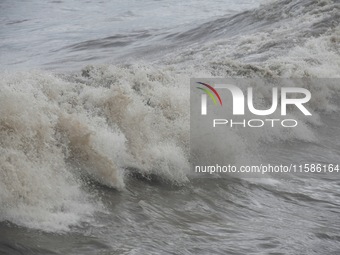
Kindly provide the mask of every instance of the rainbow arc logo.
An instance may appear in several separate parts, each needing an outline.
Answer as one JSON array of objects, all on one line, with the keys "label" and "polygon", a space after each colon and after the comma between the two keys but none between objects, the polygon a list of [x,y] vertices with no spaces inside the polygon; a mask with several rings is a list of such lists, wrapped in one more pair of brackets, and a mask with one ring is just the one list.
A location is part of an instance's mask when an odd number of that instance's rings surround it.
[{"label": "rainbow arc logo", "polygon": [[217,101],[215,97],[216,96],[218,100],[220,105],[222,106],[222,102],[221,98],[219,94],[211,85],[201,82],[197,82],[197,83],[206,87],[207,88],[197,87],[197,89],[199,89],[205,92],[212,100],[215,105],[217,104]]}]

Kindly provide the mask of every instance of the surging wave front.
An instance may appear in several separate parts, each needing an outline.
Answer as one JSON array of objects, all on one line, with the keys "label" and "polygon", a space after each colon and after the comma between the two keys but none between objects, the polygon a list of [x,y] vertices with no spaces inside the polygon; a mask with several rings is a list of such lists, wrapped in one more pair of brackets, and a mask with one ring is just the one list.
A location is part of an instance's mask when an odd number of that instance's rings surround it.
[{"label": "surging wave front", "polygon": [[[114,189],[124,189],[125,179],[130,172],[136,171],[145,176],[155,175],[164,181],[179,185],[189,182],[189,77],[235,76],[242,77],[339,77],[340,63],[339,45],[340,41],[339,8],[337,1],[276,1],[259,9],[236,15],[235,20],[241,15],[243,21],[251,20],[239,34],[229,34],[225,31],[235,29],[231,18],[221,25],[221,20],[216,20],[216,40],[199,45],[193,45],[184,50],[180,49],[159,61],[129,65],[106,65],[88,66],[80,72],[69,75],[57,75],[42,71],[2,73],[0,84],[0,204],[0,220],[47,231],[67,231],[70,227],[91,219],[95,211],[106,209],[85,189],[87,177]],[[230,130],[230,160],[242,160],[253,155],[241,155],[251,143],[256,144],[263,137],[249,133],[237,147],[234,142],[239,137],[236,132]],[[284,140],[292,137],[303,140],[313,138],[313,126],[306,122],[301,129],[294,133],[276,133],[271,135]],[[313,95],[328,99],[337,88],[323,88],[320,84],[313,88]],[[326,100],[318,101],[313,106],[313,111],[331,111],[337,109]],[[282,5],[287,9],[290,24],[287,28],[276,16]],[[292,12],[294,5],[304,7]],[[298,34],[293,28],[300,25]]]}]

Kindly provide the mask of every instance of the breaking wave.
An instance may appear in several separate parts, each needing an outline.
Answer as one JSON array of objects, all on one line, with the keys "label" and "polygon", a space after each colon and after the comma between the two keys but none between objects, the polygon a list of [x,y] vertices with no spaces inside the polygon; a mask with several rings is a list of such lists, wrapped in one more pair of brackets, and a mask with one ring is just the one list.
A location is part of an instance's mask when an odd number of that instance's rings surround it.
[{"label": "breaking wave", "polygon": [[[77,72],[69,74],[55,74],[39,70],[24,72],[2,72],[0,86],[0,221],[9,221],[22,226],[50,231],[68,231],[70,227],[91,219],[91,215],[103,208],[87,190],[85,180],[89,178],[101,184],[120,190],[124,189],[126,179],[133,171],[145,176],[154,175],[170,184],[182,185],[190,180],[189,165],[189,77],[311,77],[340,78],[340,50],[339,2],[330,0],[314,1],[283,0],[271,2],[257,9],[213,21],[191,30],[169,36],[168,40],[187,42],[187,46],[156,60],[128,65],[90,65]],[[302,127],[291,133],[277,131],[265,137],[260,134],[249,133],[237,147],[233,141],[238,139],[239,133],[230,130],[230,160],[239,160],[240,151],[248,151],[249,146],[269,137],[284,140],[291,138],[318,141],[313,135],[313,125],[320,125],[317,112],[337,110],[337,106],[330,103],[331,95],[339,89],[337,85],[325,88],[320,84],[315,84],[310,88],[315,99],[311,107],[316,116],[313,123],[303,123]],[[270,96],[263,92],[264,99]]]}]

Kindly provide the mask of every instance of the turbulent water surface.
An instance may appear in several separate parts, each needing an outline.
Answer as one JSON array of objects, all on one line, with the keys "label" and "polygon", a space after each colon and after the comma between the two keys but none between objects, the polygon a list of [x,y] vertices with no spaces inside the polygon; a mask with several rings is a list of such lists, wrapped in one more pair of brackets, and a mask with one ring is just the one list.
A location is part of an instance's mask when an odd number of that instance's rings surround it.
[{"label": "turbulent water surface", "polygon": [[[1,67],[0,92],[0,254],[334,254],[340,254],[340,174],[268,175],[263,178],[220,178],[202,179],[191,175],[189,153],[189,78],[194,77],[229,77],[340,78],[340,4],[339,0],[215,1],[150,1],[78,1],[2,0],[0,4],[0,63]],[[231,164],[257,160],[286,163],[301,162],[340,163],[339,83],[335,79],[332,86],[315,83],[310,88],[314,99],[310,105],[314,119],[289,132],[279,129],[238,131],[231,128],[226,131],[226,144]],[[269,96],[262,90],[264,100]]]}]

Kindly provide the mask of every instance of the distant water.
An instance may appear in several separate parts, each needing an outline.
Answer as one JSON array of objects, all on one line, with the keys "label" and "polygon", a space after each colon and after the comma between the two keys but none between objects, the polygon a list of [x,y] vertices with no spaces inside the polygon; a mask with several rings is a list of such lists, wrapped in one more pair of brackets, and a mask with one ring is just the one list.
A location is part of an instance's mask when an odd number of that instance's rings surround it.
[{"label": "distant water", "polygon": [[[340,254],[340,174],[323,174],[275,176],[269,175],[262,179],[225,178],[203,179],[193,177],[189,169],[189,77],[229,77],[340,78],[340,2],[335,0],[219,1],[10,1],[2,0],[0,7],[0,254],[309,254]],[[332,86],[317,84],[311,88],[314,100],[310,106],[315,119],[290,132],[270,130],[264,134],[250,130],[242,133],[230,129],[227,142],[231,164],[247,159],[288,162],[295,161],[340,163],[339,83]]]},{"label": "distant water", "polygon": [[244,0],[240,1],[232,0],[223,1],[219,0],[210,1],[196,0],[183,1],[177,0],[143,0],[83,1],[79,0],[63,1],[43,1],[39,0],[17,1],[5,0],[0,2],[0,50],[1,56],[0,63],[3,68],[17,69],[37,67],[54,70],[59,69],[66,70],[83,67],[87,63],[117,62],[119,56],[121,61],[128,54],[140,54],[140,51],[147,47],[151,49],[157,47],[165,50],[169,45],[166,36],[172,33],[183,31],[189,27],[198,25],[221,16],[238,12],[259,5],[258,0]]}]

